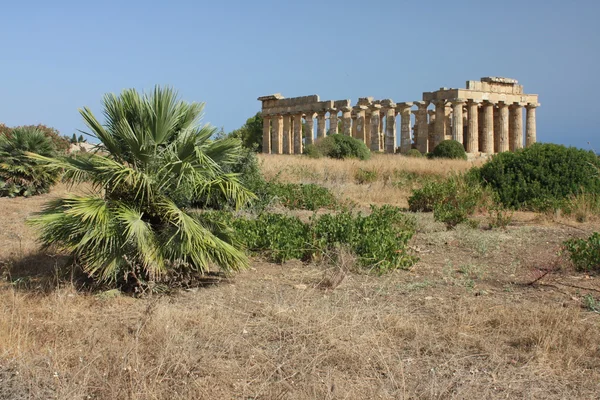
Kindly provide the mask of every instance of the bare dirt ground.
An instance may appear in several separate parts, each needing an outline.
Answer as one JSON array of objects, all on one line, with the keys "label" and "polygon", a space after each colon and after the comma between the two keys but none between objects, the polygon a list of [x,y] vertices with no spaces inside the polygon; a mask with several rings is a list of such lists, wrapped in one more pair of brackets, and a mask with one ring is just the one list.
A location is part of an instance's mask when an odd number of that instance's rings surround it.
[{"label": "bare dirt ground", "polygon": [[[600,228],[597,223],[583,224],[520,212],[505,231],[463,226],[449,232],[428,214],[417,215],[418,231],[411,244],[420,261],[409,271],[398,271],[381,276],[348,271],[334,290],[321,284],[341,272],[339,267],[291,262],[281,265],[255,260],[251,268],[228,279],[210,281],[205,287],[138,299],[109,292],[99,293],[78,290],[66,280],[53,277],[54,266],[64,261],[59,255],[39,253],[34,231],[24,225],[25,218],[51,198],[68,190],[61,186],[50,194],[28,199],[0,199],[0,270],[5,276],[0,285],[0,399],[384,399],[580,399],[598,399],[600,391],[600,315],[584,307],[584,296],[600,297],[600,277],[575,272],[557,254],[563,241],[571,237],[582,237]],[[347,254],[343,264],[351,269],[352,257]]]}]

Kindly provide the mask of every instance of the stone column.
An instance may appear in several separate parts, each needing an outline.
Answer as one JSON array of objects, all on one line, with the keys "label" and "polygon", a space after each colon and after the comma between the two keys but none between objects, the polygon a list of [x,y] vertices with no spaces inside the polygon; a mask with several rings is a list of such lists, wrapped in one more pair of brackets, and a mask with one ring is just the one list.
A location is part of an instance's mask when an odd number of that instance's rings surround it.
[{"label": "stone column", "polygon": [[452,106],[452,139],[464,145],[463,134],[463,107],[466,101],[462,99],[456,99],[451,102]]},{"label": "stone column", "polygon": [[354,137],[362,141],[369,146],[366,137],[366,129],[365,123],[366,117],[365,113],[366,107],[364,106],[355,106],[356,119],[353,125],[356,129],[355,130]]},{"label": "stone column", "polygon": [[436,121],[436,114],[435,110],[428,110],[429,119],[428,130],[428,152],[432,152],[435,146],[435,140],[436,134],[435,130],[436,126],[435,119]]},{"label": "stone column", "polygon": [[415,141],[417,149],[422,153],[426,153],[428,150],[428,123],[427,116],[428,114],[427,109],[429,102],[421,101],[415,103],[418,108],[416,112],[416,124]]},{"label": "stone column", "polygon": [[311,144],[314,142],[314,115],[316,115],[312,112],[308,112],[305,116],[306,137],[305,140],[306,145]]},{"label": "stone column", "polygon": [[499,114],[499,145],[498,152],[504,152],[509,150],[509,114],[508,105],[504,102],[499,102],[498,106]]},{"label": "stone column", "polygon": [[367,147],[371,148],[372,139],[371,130],[371,122],[372,114],[369,108],[367,107],[365,111],[365,121],[364,125],[365,143]]},{"label": "stone column", "polygon": [[271,119],[270,116],[263,115],[263,129],[262,152],[265,154],[270,154],[271,152],[271,128],[270,123]]},{"label": "stone column", "polygon": [[478,115],[478,103],[470,100],[468,102],[468,110],[467,114],[468,120],[468,131],[465,149],[467,153],[475,153],[479,151],[479,138]]},{"label": "stone column", "polygon": [[522,104],[518,103],[514,103],[513,105],[509,106],[509,147],[510,151],[514,151],[523,147],[523,126],[522,122],[523,118],[522,108]]},{"label": "stone column", "polygon": [[343,107],[342,110],[342,131],[344,135],[351,136],[352,132],[352,115],[351,117],[352,108],[350,107]]},{"label": "stone column", "polygon": [[529,103],[526,107],[526,148],[536,143],[536,108],[540,105],[537,103]]},{"label": "stone column", "polygon": [[329,111],[330,115],[329,122],[330,120],[330,125],[328,133],[329,135],[338,133],[338,110],[336,109],[332,109],[330,110]]},{"label": "stone column", "polygon": [[[400,114],[401,118],[400,141],[400,152],[404,154],[408,153],[411,149],[412,145],[411,136],[411,108],[414,103],[410,102],[405,102],[398,105],[397,109]],[[415,140],[416,143],[416,137]]]},{"label": "stone column", "polygon": [[385,147],[385,132],[386,116],[386,112],[382,109],[380,112],[380,116],[379,135],[379,151],[384,151]]},{"label": "stone column", "polygon": [[380,136],[379,136],[381,120],[380,111],[381,105],[373,104],[371,110],[371,119],[370,123],[371,141],[370,147],[372,151],[380,151]]},{"label": "stone column", "polygon": [[326,112],[318,112],[317,115],[317,140],[325,137],[326,135]]},{"label": "stone column", "polygon": [[[446,132],[446,127],[445,100],[440,100],[435,102],[434,101],[435,107],[435,124],[434,149],[441,141],[445,140]],[[433,148],[430,148],[430,151],[433,151]]]},{"label": "stone column", "polygon": [[487,101],[483,103],[484,114],[483,125],[482,146],[479,151],[489,154],[494,154],[494,141],[493,137],[494,131],[493,132],[494,124],[494,104]]},{"label": "stone column", "polygon": [[357,114],[354,108],[351,114],[352,124],[352,136],[353,138],[357,138]]},{"label": "stone column", "polygon": [[445,114],[445,135],[443,139],[444,140],[451,140],[452,138],[452,120],[451,116],[452,112],[452,108],[450,103],[447,103],[444,110]]},{"label": "stone column", "polygon": [[291,115],[283,115],[283,154],[292,154],[293,149],[292,147],[292,143],[291,120]]},{"label": "stone column", "polygon": [[283,146],[283,115],[276,115],[272,117],[273,122],[272,143],[272,154],[282,154]]},{"label": "stone column", "polygon": [[493,131],[494,147],[494,152],[499,154],[500,144],[500,111],[498,107],[498,105],[496,105],[494,109],[494,127]]},{"label": "stone column", "polygon": [[384,106],[384,110],[386,121],[385,130],[384,145],[384,149],[386,153],[393,154],[395,153],[396,143],[396,110],[395,108],[396,104],[392,102],[387,102]]},{"label": "stone column", "polygon": [[293,154],[302,154],[303,150],[302,133],[302,114],[295,114],[293,117]]}]

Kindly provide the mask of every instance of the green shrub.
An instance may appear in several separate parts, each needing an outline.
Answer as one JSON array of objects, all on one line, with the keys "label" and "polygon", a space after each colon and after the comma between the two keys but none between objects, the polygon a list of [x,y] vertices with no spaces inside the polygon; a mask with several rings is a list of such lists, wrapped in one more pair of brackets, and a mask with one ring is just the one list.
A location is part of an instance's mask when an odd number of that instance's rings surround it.
[{"label": "green shrub", "polygon": [[539,210],[560,207],[560,202],[569,196],[583,191],[589,194],[600,194],[600,181],[598,177],[599,159],[593,152],[580,149],[553,144],[536,144],[527,148],[512,152],[504,152],[496,155],[482,166],[479,171],[481,181],[492,188],[498,195],[501,202],[508,207],[520,207]]},{"label": "green shrub", "polygon": [[564,247],[577,270],[582,271],[587,271],[600,272],[600,233],[594,232],[591,236],[586,239],[572,239],[563,243]]},{"label": "green shrub", "polygon": [[321,158],[325,156],[317,145],[313,144],[309,144],[304,147],[303,154],[304,154],[310,158],[314,158],[316,159]]},{"label": "green shrub", "polygon": [[34,153],[44,156],[53,156],[56,152],[56,148],[51,138],[47,136],[38,128],[25,127],[12,129],[9,134],[0,134],[0,196],[6,196],[10,197],[21,196],[27,197],[48,192],[49,188],[58,180],[58,173],[48,169],[38,161],[28,157],[26,153]]},{"label": "green shrub", "polygon": [[[408,253],[408,243],[415,232],[415,221],[401,213],[399,208],[386,205],[381,207],[371,206],[371,214],[364,216],[360,214],[355,217],[351,217],[348,212],[338,214],[334,216],[325,214],[315,222],[315,237],[329,237],[328,247],[335,244],[347,244],[357,256],[360,264],[381,273],[395,269],[405,269],[411,267],[418,259]],[[335,231],[335,238],[330,234]]]},{"label": "green shrub", "polygon": [[420,158],[424,157],[422,153],[419,150],[415,149],[410,149],[406,155],[407,156],[409,157]]},{"label": "green shrub", "polygon": [[398,208],[390,206],[376,207],[372,206],[370,215],[354,215],[348,210],[335,214],[327,214],[312,217],[309,223],[302,222],[299,218],[270,213],[261,214],[255,219],[241,217],[235,218],[232,213],[217,212],[201,214],[204,219],[232,227],[234,231],[234,237],[251,252],[267,256],[271,261],[282,262],[291,259],[307,260],[322,255],[330,249],[342,245],[347,246],[358,258],[360,265],[380,272],[400,268],[407,268],[413,265],[417,259],[408,253],[408,242],[415,233],[415,223],[413,219],[402,214]]},{"label": "green shrub", "polygon": [[356,182],[360,184],[370,183],[375,182],[378,178],[378,174],[376,170],[372,170],[360,168],[355,172],[354,177]]},{"label": "green shrub", "polygon": [[484,199],[484,191],[482,187],[478,182],[473,179],[474,175],[464,174],[452,176],[442,181],[434,181],[428,182],[420,189],[413,190],[412,196],[408,198],[409,210],[415,212],[427,212],[434,211],[434,220],[446,223],[448,230],[463,222],[467,221],[469,216],[471,216]]},{"label": "green shrub", "polygon": [[370,157],[370,152],[367,146],[362,141],[346,135],[340,134],[333,134],[323,138],[321,138],[316,141],[314,145],[306,146],[304,153],[311,157],[316,158],[323,156],[340,159],[351,158],[357,158],[364,161]]},{"label": "green shrub", "polygon": [[432,152],[427,156],[430,158],[462,159],[466,161],[467,157],[465,150],[463,146],[460,142],[453,140],[444,140],[436,146]]},{"label": "green shrub", "polygon": [[446,188],[444,182],[434,181],[429,181],[424,184],[422,188],[413,190],[411,195],[408,200],[409,210],[413,212],[432,212],[436,203],[443,198]]},{"label": "green shrub", "polygon": [[296,209],[317,210],[320,208],[333,208],[337,203],[336,199],[329,189],[315,184],[306,184],[286,183],[268,182],[266,192],[271,201],[277,201],[284,206],[290,209]]}]

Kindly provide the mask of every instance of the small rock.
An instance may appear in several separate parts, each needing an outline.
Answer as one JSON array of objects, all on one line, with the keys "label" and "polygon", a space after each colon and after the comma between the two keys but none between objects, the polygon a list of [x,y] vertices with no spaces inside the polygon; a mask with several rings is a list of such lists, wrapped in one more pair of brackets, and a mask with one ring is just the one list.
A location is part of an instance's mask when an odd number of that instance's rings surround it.
[{"label": "small rock", "polygon": [[298,285],[294,285],[294,288],[298,290],[305,290],[307,289],[307,285],[303,284],[296,284]]},{"label": "small rock", "polygon": [[425,300],[432,300],[435,298],[432,296],[429,296],[425,297]]}]

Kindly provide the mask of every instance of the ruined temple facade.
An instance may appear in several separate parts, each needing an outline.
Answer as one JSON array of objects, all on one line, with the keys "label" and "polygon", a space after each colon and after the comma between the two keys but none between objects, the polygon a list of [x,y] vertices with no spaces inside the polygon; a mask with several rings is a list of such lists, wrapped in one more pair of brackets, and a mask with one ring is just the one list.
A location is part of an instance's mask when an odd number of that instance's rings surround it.
[{"label": "ruined temple facade", "polygon": [[[302,154],[303,146],[332,133],[341,133],[361,140],[373,151],[378,151],[407,153],[413,147],[424,153],[429,152],[443,140],[452,139],[461,142],[469,154],[491,154],[506,151],[512,151],[536,143],[536,109],[539,105],[537,94],[523,94],[523,86],[513,79],[487,76],[479,81],[467,81],[465,89],[442,88],[434,92],[423,92],[422,101],[396,103],[392,99],[375,100],[371,97],[360,98],[353,107],[350,100],[320,101],[318,95],[290,98],[276,94],[257,98],[262,102],[263,132],[263,152],[269,154]],[[399,119],[399,144],[397,131],[398,115]],[[525,114],[525,136],[523,126],[523,114]]]}]

